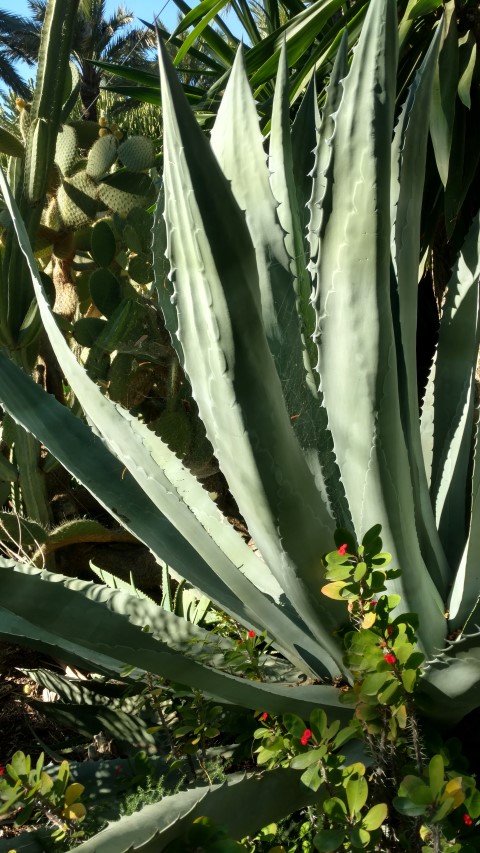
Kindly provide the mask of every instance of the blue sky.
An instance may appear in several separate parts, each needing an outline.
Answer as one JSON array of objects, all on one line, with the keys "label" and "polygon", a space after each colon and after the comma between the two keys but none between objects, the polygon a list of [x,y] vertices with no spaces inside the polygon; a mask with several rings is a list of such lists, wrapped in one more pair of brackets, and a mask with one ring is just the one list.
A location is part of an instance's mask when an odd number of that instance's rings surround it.
[{"label": "blue sky", "polygon": [[[159,14],[162,20],[169,26],[177,21],[177,8],[172,0],[163,0],[159,2],[151,0],[133,0],[130,2],[127,0],[123,0],[123,5],[130,11],[138,17],[148,21],[152,21],[155,15]],[[14,8],[9,9],[17,14],[29,17],[29,10],[27,0],[15,0]],[[111,0],[107,0],[106,6],[107,10],[107,14],[111,14],[122,3]],[[195,1],[190,5],[196,5]]]},{"label": "blue sky", "polygon": [[[178,10],[173,0],[133,0],[120,0],[116,2],[113,0],[107,0],[106,5],[106,10],[107,16],[113,13],[116,8],[122,4],[138,18],[150,22],[152,22],[156,14],[170,31],[175,27],[178,19]],[[27,0],[15,0],[14,8],[9,9],[22,16],[29,17],[29,9]],[[18,72],[26,79],[34,76],[33,69],[30,69],[22,63],[17,65]],[[196,0],[186,0],[192,6],[198,5]],[[239,32],[238,25],[231,28],[235,32]],[[6,6],[0,1],[0,5]],[[140,21],[137,25],[141,26]]]}]

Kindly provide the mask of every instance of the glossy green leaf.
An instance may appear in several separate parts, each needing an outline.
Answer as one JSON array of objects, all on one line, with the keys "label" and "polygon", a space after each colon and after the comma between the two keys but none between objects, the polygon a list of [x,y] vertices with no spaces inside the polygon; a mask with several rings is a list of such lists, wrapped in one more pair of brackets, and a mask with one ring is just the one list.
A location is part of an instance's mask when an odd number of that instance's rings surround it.
[{"label": "glossy green leaf", "polygon": [[96,223],[91,232],[91,253],[93,258],[98,265],[104,267],[108,267],[114,259],[116,252],[116,241],[115,236],[109,224],[103,219]]},{"label": "glossy green leaf", "polygon": [[443,758],[441,754],[436,754],[431,759],[428,766],[429,784],[433,799],[437,799],[442,791],[444,783],[444,775],[445,767]]},{"label": "glossy green leaf", "polygon": [[341,847],[345,838],[345,831],[341,829],[322,829],[314,836],[313,843],[316,850],[320,851],[320,853],[333,853]]},{"label": "glossy green leaf", "polygon": [[368,798],[368,784],[366,780],[362,775],[358,779],[349,779],[345,784],[345,791],[347,799],[349,813],[352,820],[360,813]]},{"label": "glossy green leaf", "polygon": [[326,747],[320,747],[322,748],[313,749],[305,753],[295,756],[290,763],[290,768],[298,770],[308,768],[313,764],[317,765],[320,760],[324,758],[326,751]]},{"label": "glossy green leaf", "polygon": [[256,46],[249,51],[246,61],[246,66],[249,74],[252,68],[259,69],[252,74],[251,83],[254,87],[263,83],[275,74],[278,65],[282,41],[285,36],[287,48],[287,61],[289,67],[293,66],[306,52],[327,20],[337,11],[341,4],[341,0],[316,0],[290,22],[281,26],[276,32],[264,39]]},{"label": "glossy green leaf", "polygon": [[386,819],[388,814],[388,806],[384,803],[379,803],[369,809],[369,810],[362,820],[362,827],[368,831],[371,832],[379,828]]},{"label": "glossy green leaf", "polygon": [[216,0],[216,3],[211,0],[203,0],[196,9],[189,13],[173,33],[173,35],[177,35],[197,20],[200,19],[190,34],[186,37],[176,55],[173,64],[178,65],[193,44],[201,35],[209,23],[221,10],[226,4],[228,0]]},{"label": "glossy green leaf", "polygon": [[429,13],[437,9],[441,4],[443,0],[417,0],[412,7],[409,12],[409,18],[413,20],[416,18]]},{"label": "glossy green leaf", "polygon": [[[90,277],[89,282],[89,287],[92,300],[94,304],[103,315],[107,318],[111,316],[121,303],[122,295],[122,291],[120,283],[117,277],[108,269],[102,268],[93,272]],[[83,323],[83,329],[88,321],[98,319],[89,317],[79,321],[75,324],[74,331],[76,339],[79,340],[78,336],[79,332],[82,338],[88,337],[88,332],[84,336],[81,324]],[[104,325],[97,324],[100,335],[104,330]],[[92,343],[97,340],[98,335],[94,335]],[[81,339],[79,342],[84,343]],[[83,343],[86,346],[90,345]]]}]

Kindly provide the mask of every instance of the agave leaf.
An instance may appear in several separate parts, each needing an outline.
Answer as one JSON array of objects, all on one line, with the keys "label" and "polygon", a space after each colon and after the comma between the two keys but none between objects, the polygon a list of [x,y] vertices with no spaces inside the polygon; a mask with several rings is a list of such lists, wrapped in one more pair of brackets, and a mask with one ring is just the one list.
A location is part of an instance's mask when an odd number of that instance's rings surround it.
[{"label": "agave leaf", "polygon": [[[18,618],[20,627],[28,626],[25,643],[29,643],[30,636],[44,644],[53,642],[66,658],[72,649],[95,669],[102,657],[117,664],[117,671],[126,664],[199,689],[224,701],[254,709],[264,709],[271,713],[297,712],[306,719],[316,706],[328,704],[335,708],[335,716],[342,715],[339,693],[335,688],[321,685],[298,686],[294,689],[288,684],[253,682],[219,671],[172,647],[170,625],[183,621],[159,607],[155,608],[144,600],[99,586],[19,565],[15,570],[4,569],[0,574],[0,590],[2,635],[15,636],[17,632],[13,628]],[[183,630],[203,633],[201,629],[188,622]],[[153,633],[149,629],[147,618],[151,618]]]},{"label": "agave leaf", "polygon": [[[17,230],[19,242],[27,258],[44,325],[70,384],[91,422],[113,454],[121,458],[124,468],[109,454],[104,452],[101,466],[92,465],[90,454],[93,445],[98,453],[102,452],[101,444],[91,432],[51,397],[41,397],[43,391],[0,353],[4,366],[0,372],[1,399],[7,409],[15,414],[30,431],[37,435],[58,459],[100,499],[108,495],[107,509],[125,526],[137,535],[142,527],[141,539],[151,547],[151,537],[158,538],[154,553],[170,565],[179,567],[179,573],[228,611],[230,602],[234,606],[231,612],[243,612],[239,620],[260,630],[267,629],[282,651],[294,661],[308,670],[315,664],[324,673],[336,674],[341,670],[331,656],[322,652],[306,631],[301,617],[293,613],[288,601],[282,610],[259,591],[261,586],[274,599],[278,599],[281,589],[264,563],[259,573],[258,559],[241,538],[223,519],[207,493],[162,441],[127,412],[106,399],[77,362],[56,325],[43,292],[42,285],[26,234],[7,183],[0,171],[0,185]],[[126,500],[126,468],[141,488],[135,488],[128,476],[128,489],[135,489],[138,500]],[[328,644],[334,649],[337,660],[341,661],[340,646],[328,636]],[[79,455],[72,452],[74,436],[79,440]],[[69,424],[66,430],[58,430],[58,419]],[[184,551],[186,559],[182,559],[176,546]],[[27,398],[36,400],[34,405],[26,405]],[[106,467],[113,475],[113,480],[105,474]],[[155,508],[156,521],[152,517],[152,503]],[[321,551],[317,550],[315,556],[317,564]],[[125,509],[118,513],[120,503]]]},{"label": "agave leaf", "polygon": [[428,488],[419,430],[416,352],[418,270],[420,251],[420,228],[429,122],[429,109],[433,79],[440,45],[441,28],[438,28],[422,65],[418,71],[410,88],[396,127],[392,147],[391,196],[391,211],[392,233],[391,238],[392,260],[396,276],[396,287],[392,293],[394,327],[397,338],[397,358],[401,413],[407,442],[413,486],[416,525],[422,554],[439,591],[444,595],[449,584],[449,569],[438,534]]},{"label": "agave leaf", "polygon": [[[479,304],[480,254],[480,212],[474,219],[450,279],[441,322],[437,352],[430,374],[422,412],[422,439],[427,470],[431,471],[431,494],[441,539],[452,566],[458,566],[465,547],[468,525],[469,497],[465,487],[470,467],[474,404],[475,367],[478,353],[480,330],[478,316]],[[465,600],[461,607],[462,615],[466,616],[472,607],[478,591],[474,584],[470,592],[464,588]],[[455,592],[456,604],[454,610],[457,615],[459,586]]]},{"label": "agave leaf", "polygon": [[[243,66],[241,51],[237,55],[211,136],[212,148],[241,208],[246,211],[246,218],[256,255],[263,319],[270,350],[273,356],[294,430],[303,450],[308,464],[327,503],[322,470],[322,455],[330,462],[325,418],[319,419],[313,374],[301,335],[298,307],[301,298],[304,310],[308,307],[313,324],[313,312],[309,303],[311,287],[303,253],[304,239],[301,230],[291,163],[288,98],[285,49],[283,49],[283,60],[280,64],[272,117],[272,131],[270,143],[270,180],[255,106]],[[286,185],[284,155],[289,158],[290,198]],[[346,509],[340,521],[345,524],[349,514]],[[327,519],[333,534],[334,522]],[[338,482],[338,471],[331,474]],[[288,240],[288,255],[285,247]]]},{"label": "agave leaf", "polygon": [[480,703],[480,635],[478,631],[450,643],[445,651],[437,656],[430,664],[421,680],[418,695],[419,704],[431,717],[446,721],[449,726],[454,725],[470,712],[477,708]]},{"label": "agave leaf", "polygon": [[[208,437],[259,550],[291,602],[329,657],[341,667],[337,643],[332,641],[331,630],[338,621],[337,612],[319,601],[318,585],[322,570],[321,556],[331,538],[332,523],[293,432],[288,411],[263,326],[255,251],[242,213],[212,151],[188,107],[165,49],[160,45],[160,63],[164,128],[164,163],[165,217],[171,237],[169,249],[179,321],[179,334],[185,358],[185,365]],[[198,353],[206,353],[206,358],[198,359]]]},{"label": "agave leaf", "polygon": [[477,422],[475,438],[475,452],[473,462],[472,493],[470,497],[471,502],[469,535],[455,579],[449,601],[449,607],[452,629],[464,628],[476,614],[480,598],[480,462],[478,448],[478,424]]},{"label": "agave leaf", "polygon": [[101,704],[70,704],[59,701],[49,702],[27,699],[28,704],[38,712],[55,721],[61,726],[68,728],[85,738],[91,738],[100,731],[104,732],[114,739],[116,745],[122,754],[132,754],[140,748],[148,748],[152,750],[155,746],[155,737],[147,731],[148,724],[136,710],[128,711],[124,708],[115,708]]},{"label": "agave leaf", "polygon": [[245,777],[236,776],[219,785],[191,789],[163,799],[158,803],[144,807],[141,811],[112,823],[102,832],[75,848],[78,853],[89,853],[101,849],[103,853],[120,853],[141,849],[142,853],[161,853],[171,841],[184,835],[196,817],[205,816],[225,826],[231,836],[238,838],[256,834],[262,827],[289,814],[293,811],[315,801],[315,794],[302,783],[298,772],[288,769],[279,769],[260,776]]},{"label": "agave leaf", "polygon": [[315,158],[311,184],[311,195],[308,201],[310,216],[308,227],[307,238],[310,248],[310,273],[315,274],[315,265],[318,259],[320,228],[322,220],[329,215],[331,208],[331,186],[327,179],[327,169],[331,158],[330,144],[335,128],[334,117],[339,107],[343,94],[343,81],[347,74],[348,69],[347,58],[347,41],[344,35],[337,54],[327,89],[325,104],[315,146],[314,154]]},{"label": "agave leaf", "polygon": [[455,6],[454,0],[448,0],[444,5],[444,16],[440,25],[442,31],[440,52],[433,85],[433,93],[430,117],[430,131],[438,170],[444,187],[447,185],[455,111],[455,102],[457,93],[459,56],[457,26]]},{"label": "agave leaf", "polygon": [[297,194],[297,205],[301,221],[302,234],[304,240],[308,222],[308,215],[307,204],[311,195],[311,186],[312,182],[311,175],[314,165],[314,151],[316,147],[318,130],[320,123],[320,115],[318,106],[315,76],[313,76],[303,97],[291,128],[292,167],[294,175],[294,183]]},{"label": "agave leaf", "polygon": [[349,73],[343,84],[344,94],[336,115],[327,178],[330,207],[321,219],[315,302],[317,317],[318,368],[336,456],[357,536],[380,520],[386,541],[403,573],[393,585],[402,597],[402,607],[420,613],[420,641],[430,650],[442,644],[445,629],[442,602],[425,566],[418,544],[413,507],[413,491],[400,413],[390,283],[390,155],[396,87],[396,4],[391,0],[381,3],[371,3]]},{"label": "agave leaf", "polygon": [[[230,579],[227,583],[229,561],[225,562],[218,578],[209,565],[158,511],[133,479],[125,478],[123,466],[106,449],[100,439],[93,435],[85,424],[73,416],[69,410],[47,395],[21,371],[0,353],[0,395],[6,408],[14,407],[17,415],[32,432],[40,436],[53,453],[118,519],[123,526],[130,530],[156,553],[161,554],[172,565],[177,565],[193,585],[211,590],[211,597],[227,609],[232,604],[232,612],[247,626],[262,630],[271,624],[272,638],[277,630],[273,626],[278,618],[279,648],[304,670],[324,671],[321,662],[316,663],[320,650],[302,627],[300,619],[297,623],[271,600],[275,590],[268,586],[268,573],[258,572],[259,560],[228,525],[222,524],[221,531],[232,544],[244,548],[245,562],[241,568],[248,571],[247,560],[256,575],[256,585],[252,585],[232,563]],[[252,603],[260,586],[267,590],[269,597],[261,594],[257,601],[258,611],[250,608],[248,602]],[[209,500],[207,493],[202,488],[199,498]],[[65,434],[69,437],[68,446],[61,439]],[[244,591],[238,596],[232,591],[236,588]],[[23,401],[21,412],[18,406],[19,400]]]},{"label": "agave leaf", "polygon": [[[128,686],[121,684],[104,683],[96,679],[78,680],[61,675],[49,669],[21,670],[43,688],[58,694],[61,700],[66,704],[91,705],[106,705],[115,709],[120,708],[129,713],[134,709],[136,701],[135,695],[140,692],[143,686],[139,681],[136,686],[129,682]],[[128,688],[128,696],[125,695]]]}]

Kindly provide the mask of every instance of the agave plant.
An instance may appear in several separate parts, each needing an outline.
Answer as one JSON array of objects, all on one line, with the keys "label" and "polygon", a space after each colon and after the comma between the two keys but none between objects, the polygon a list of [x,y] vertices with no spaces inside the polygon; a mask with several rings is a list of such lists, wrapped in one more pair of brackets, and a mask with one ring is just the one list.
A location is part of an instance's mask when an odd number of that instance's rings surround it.
[{"label": "agave plant", "polygon": [[[285,53],[278,72],[267,158],[240,50],[209,141],[199,128],[162,45],[160,51],[165,166],[154,229],[154,261],[158,299],[214,450],[258,550],[250,549],[219,512],[214,502],[166,445],[129,412],[105,398],[71,353],[48,307],[24,227],[5,178],[0,183],[29,267],[46,333],[87,419],[83,420],[51,398],[0,352],[0,399],[6,411],[34,435],[77,477],[116,518],[176,571],[247,628],[266,632],[276,648],[305,676],[318,683],[256,682],[226,674],[194,654],[184,642],[203,631],[149,603],[102,587],[19,566],[0,571],[0,636],[50,651],[62,646],[62,657],[111,675],[125,663],[202,689],[222,700],[273,713],[293,711],[304,719],[319,704],[336,717],[346,713],[331,679],[347,675],[336,630],[344,623],[344,606],[319,594],[324,578],[322,555],[331,550],[336,527],[346,528],[359,540],[374,523],[382,523],[384,540],[402,573],[393,583],[404,610],[419,613],[419,641],[429,660],[418,695],[428,713],[453,724],[480,704],[479,643],[474,627],[478,593],[479,470],[474,451],[474,369],[478,350],[479,216],[473,222],[449,282],[438,347],[420,417],[416,377],[415,338],[420,252],[420,221],[432,84],[441,35],[439,28],[400,112],[396,116],[397,25],[395,0],[372,0],[350,68],[345,39],[339,48],[320,121],[312,85],[290,131]],[[116,850],[139,846],[160,849],[172,838],[172,816],[219,813],[239,796],[256,791],[230,829],[239,837],[309,799],[291,770],[183,795],[176,803],[167,800],[145,816],[116,824],[92,844]]]}]

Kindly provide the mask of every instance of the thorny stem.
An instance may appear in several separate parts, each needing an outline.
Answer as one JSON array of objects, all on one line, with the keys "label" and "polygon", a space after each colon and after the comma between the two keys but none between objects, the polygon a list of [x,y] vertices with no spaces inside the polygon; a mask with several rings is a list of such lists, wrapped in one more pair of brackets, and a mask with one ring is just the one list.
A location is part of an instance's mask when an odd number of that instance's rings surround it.
[{"label": "thorny stem", "polygon": [[441,853],[441,829],[439,825],[435,824],[429,827],[431,837],[430,839],[432,843],[432,849],[433,853]]},{"label": "thorny stem", "polygon": [[421,750],[421,745],[418,724],[415,712],[410,702],[406,702],[407,712],[407,716],[409,724],[416,767],[417,772],[420,774],[423,769],[423,760]]},{"label": "thorny stem", "polygon": [[178,758],[179,757],[173,737],[163,711],[162,704],[157,698],[155,694],[153,682],[150,673],[146,673],[146,679],[150,693],[150,697],[155,710],[157,713],[168,740],[171,752],[174,758]]}]

